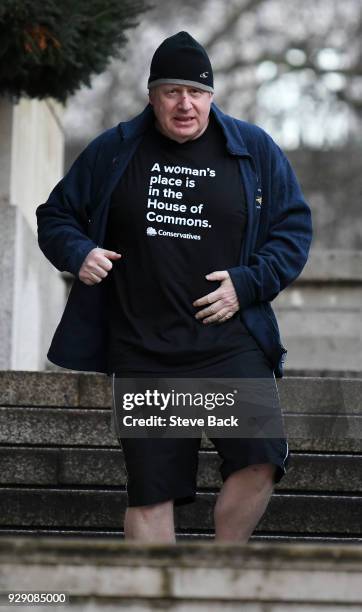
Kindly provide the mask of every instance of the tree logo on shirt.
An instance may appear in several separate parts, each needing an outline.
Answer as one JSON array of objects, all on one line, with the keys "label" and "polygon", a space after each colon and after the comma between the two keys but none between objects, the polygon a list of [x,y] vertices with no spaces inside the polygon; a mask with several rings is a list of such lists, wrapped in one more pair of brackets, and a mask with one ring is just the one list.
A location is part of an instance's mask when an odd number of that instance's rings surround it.
[{"label": "tree logo on shirt", "polygon": [[153,236],[157,235],[157,231],[152,227],[147,227],[147,228],[146,232],[148,234],[146,235]]}]

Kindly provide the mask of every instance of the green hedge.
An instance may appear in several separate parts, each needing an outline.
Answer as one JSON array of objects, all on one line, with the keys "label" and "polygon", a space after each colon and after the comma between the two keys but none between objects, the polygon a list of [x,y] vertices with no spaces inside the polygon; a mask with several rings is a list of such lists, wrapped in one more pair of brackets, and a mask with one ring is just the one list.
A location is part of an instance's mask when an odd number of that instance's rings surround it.
[{"label": "green hedge", "polygon": [[52,97],[63,102],[82,85],[89,85],[91,75],[100,73],[105,70],[108,62],[112,57],[119,57],[121,49],[126,42],[125,29],[137,26],[137,16],[148,8],[143,0],[53,0],[0,0],[0,94],[18,98],[23,95],[36,98]]}]

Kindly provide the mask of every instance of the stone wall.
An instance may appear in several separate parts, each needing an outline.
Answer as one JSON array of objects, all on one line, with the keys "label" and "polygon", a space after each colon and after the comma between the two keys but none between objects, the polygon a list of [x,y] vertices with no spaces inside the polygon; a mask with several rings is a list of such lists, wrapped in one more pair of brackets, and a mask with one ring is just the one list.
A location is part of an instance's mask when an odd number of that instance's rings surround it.
[{"label": "stone wall", "polygon": [[350,147],[328,151],[310,150],[303,149],[286,153],[296,172],[299,180],[312,209],[314,230],[312,249],[333,249],[362,250],[362,217],[361,212],[362,190],[361,172],[362,158],[362,148]]},{"label": "stone wall", "polygon": [[285,374],[299,374],[298,369],[307,372],[318,371],[318,374],[344,371],[350,375],[362,375],[362,251],[314,249],[300,277],[280,294],[272,303],[278,319],[283,344],[288,350],[285,365]]},{"label": "stone wall", "polygon": [[0,98],[0,295],[0,368],[42,370],[46,363],[46,352],[64,306],[66,291],[63,276],[51,266],[38,247],[35,208],[45,201],[51,190],[61,177],[63,170],[63,132],[61,128],[61,108],[51,101],[21,100],[17,105],[4,98]]}]

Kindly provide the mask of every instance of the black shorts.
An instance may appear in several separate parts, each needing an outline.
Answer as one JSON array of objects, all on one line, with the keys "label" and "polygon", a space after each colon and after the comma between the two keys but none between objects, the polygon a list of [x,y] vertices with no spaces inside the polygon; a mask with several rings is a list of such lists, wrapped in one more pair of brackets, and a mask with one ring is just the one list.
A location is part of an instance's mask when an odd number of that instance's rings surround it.
[{"label": "black shorts", "polygon": [[[198,461],[201,438],[118,438],[123,450],[127,477],[128,507],[156,504],[173,499],[176,506],[193,502],[196,496]],[[265,463],[270,463],[276,466],[274,483],[279,482],[286,472],[289,462],[289,450],[286,436],[279,438],[209,438],[215,447],[221,460],[220,471],[223,483],[234,472],[249,465]],[[211,367],[182,374],[183,377],[197,376],[201,377],[258,378],[273,378],[276,386],[275,376],[268,361],[260,349],[253,349],[242,352]],[[168,377],[175,377],[174,373]]]}]

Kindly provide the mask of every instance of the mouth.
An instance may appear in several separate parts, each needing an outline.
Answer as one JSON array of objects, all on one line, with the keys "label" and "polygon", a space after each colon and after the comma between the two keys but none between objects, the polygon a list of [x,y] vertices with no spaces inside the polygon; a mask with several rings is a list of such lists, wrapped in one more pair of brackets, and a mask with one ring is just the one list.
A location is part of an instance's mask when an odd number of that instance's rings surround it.
[{"label": "mouth", "polygon": [[181,125],[183,126],[188,125],[194,120],[194,117],[174,117],[174,122],[175,120],[176,124]]}]

